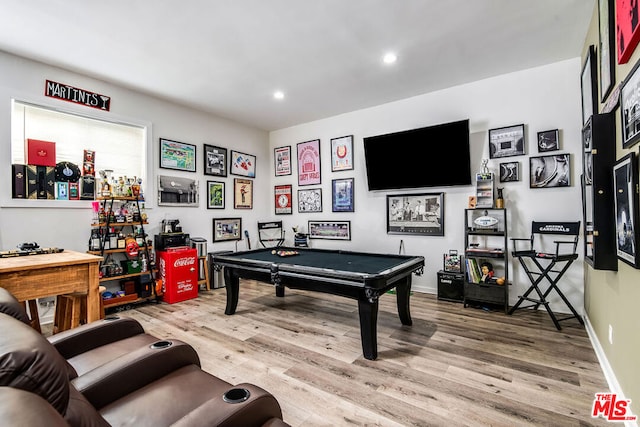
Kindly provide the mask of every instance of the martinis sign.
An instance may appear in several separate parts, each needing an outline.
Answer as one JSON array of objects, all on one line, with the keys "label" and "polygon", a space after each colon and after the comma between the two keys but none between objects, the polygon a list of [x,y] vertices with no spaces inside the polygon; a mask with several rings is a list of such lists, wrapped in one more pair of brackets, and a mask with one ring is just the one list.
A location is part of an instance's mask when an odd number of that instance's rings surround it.
[{"label": "martinis sign", "polygon": [[46,80],[45,95],[46,96],[74,103],[83,105],[101,110],[108,111],[110,110],[110,97],[78,88],[69,85],[48,80]]}]

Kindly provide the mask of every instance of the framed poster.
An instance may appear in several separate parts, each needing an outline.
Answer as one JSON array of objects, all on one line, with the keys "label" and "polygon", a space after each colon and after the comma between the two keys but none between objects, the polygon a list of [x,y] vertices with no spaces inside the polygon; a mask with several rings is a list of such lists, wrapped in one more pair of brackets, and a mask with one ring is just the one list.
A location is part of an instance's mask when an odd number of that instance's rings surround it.
[{"label": "framed poster", "polygon": [[243,179],[236,178],[234,181],[234,209],[252,209],[253,195],[253,181],[248,179]]},{"label": "framed poster", "polygon": [[160,138],[160,168],[171,169],[192,172],[196,172],[196,147],[195,145],[183,143],[166,139]]},{"label": "framed poster", "polygon": [[241,218],[213,218],[213,237],[212,241],[215,242],[241,240],[242,232],[242,222]]},{"label": "framed poster", "polygon": [[332,172],[348,170],[352,170],[354,168],[353,163],[353,135],[340,137],[331,139],[331,168]]},{"label": "framed poster", "polygon": [[322,188],[315,188],[313,189],[302,189],[298,190],[298,212],[301,213],[318,212],[322,212]]},{"label": "framed poster", "polygon": [[616,0],[616,33],[618,64],[624,64],[628,62],[640,40],[639,19],[638,0]]},{"label": "framed poster", "polygon": [[510,126],[492,129],[488,130],[489,136],[490,159],[498,158],[523,155],[525,154],[525,145],[524,124]]},{"label": "framed poster", "polygon": [[230,167],[230,173],[233,175],[243,176],[253,178],[256,176],[256,157],[252,155],[243,153],[237,151],[231,150]]},{"label": "framed poster", "polygon": [[387,195],[387,234],[400,234],[419,235],[444,236],[444,193],[424,193],[420,194],[409,194]]},{"label": "framed poster", "polygon": [[539,188],[566,187],[570,186],[570,173],[571,169],[570,164],[570,154],[553,155],[530,157],[530,188]]},{"label": "framed poster", "polygon": [[275,214],[292,214],[292,185],[277,185],[274,187],[275,207]]},{"label": "framed poster", "polygon": [[207,203],[207,209],[225,209],[225,182],[211,181],[207,181],[207,196],[208,194]]},{"label": "framed poster", "polygon": [[332,180],[332,212],[354,212],[354,178],[347,178],[343,179],[336,179]]},{"label": "framed poster", "polygon": [[275,176],[284,176],[292,174],[291,167],[291,146],[284,146],[282,147],[278,147],[274,149],[275,172]]},{"label": "framed poster", "polygon": [[558,129],[538,132],[537,136],[538,152],[546,152],[559,150],[559,133]]},{"label": "framed poster", "polygon": [[313,185],[321,184],[320,153],[320,139],[299,143],[297,145],[298,182],[298,186]]},{"label": "framed poster", "polygon": [[638,235],[637,228],[639,216],[638,213],[638,167],[636,157],[634,151],[630,153],[618,160],[614,165],[613,170],[615,201],[615,212],[617,247],[617,255],[619,259],[636,268],[640,267],[638,252]]},{"label": "framed poster", "polygon": [[639,73],[640,59],[634,66],[632,70],[625,79],[622,84],[620,99],[620,104],[622,132],[622,148],[629,148],[640,140],[640,71]]},{"label": "framed poster", "polygon": [[582,110],[582,125],[584,126],[592,115],[597,111],[597,77],[595,47],[590,44],[581,72],[581,88]]},{"label": "framed poster", "polygon": [[207,175],[220,176],[227,177],[227,149],[225,148],[204,144],[204,174]]},{"label": "framed poster", "polygon": [[603,103],[611,91],[615,80],[615,63],[613,50],[615,46],[614,34],[612,30],[612,26],[614,22],[614,0],[598,0],[599,43],[598,55],[599,59],[598,63],[600,72],[600,98]]},{"label": "framed poster", "polygon": [[308,221],[308,235],[309,239],[319,239],[342,240],[351,240],[351,236],[350,221]]},{"label": "framed poster", "polygon": [[197,180],[182,177],[158,175],[158,205],[165,206],[199,207],[199,184]]},{"label": "framed poster", "polygon": [[520,162],[506,162],[499,164],[500,172],[499,178],[499,182],[513,182],[520,181]]}]

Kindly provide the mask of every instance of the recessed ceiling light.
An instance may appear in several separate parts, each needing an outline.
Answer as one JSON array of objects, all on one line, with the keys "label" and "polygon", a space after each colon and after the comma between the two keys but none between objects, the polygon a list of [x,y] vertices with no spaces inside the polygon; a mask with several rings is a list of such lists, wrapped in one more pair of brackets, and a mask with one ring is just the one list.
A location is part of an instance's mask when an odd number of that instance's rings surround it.
[{"label": "recessed ceiling light", "polygon": [[393,53],[386,53],[383,58],[383,62],[386,64],[391,64],[396,62],[397,58],[397,56]]},{"label": "recessed ceiling light", "polygon": [[285,94],[281,91],[275,91],[273,95],[274,98],[278,100],[284,99]]}]

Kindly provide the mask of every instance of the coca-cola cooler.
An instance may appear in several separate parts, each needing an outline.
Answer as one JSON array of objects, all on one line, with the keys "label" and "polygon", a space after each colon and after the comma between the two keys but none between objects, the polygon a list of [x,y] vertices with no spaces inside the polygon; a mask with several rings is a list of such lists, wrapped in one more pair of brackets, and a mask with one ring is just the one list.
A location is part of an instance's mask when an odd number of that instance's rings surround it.
[{"label": "coca-cola cooler", "polygon": [[185,246],[170,247],[163,251],[157,251],[158,270],[163,284],[164,301],[171,304],[195,298],[198,296],[198,258],[196,249]]}]

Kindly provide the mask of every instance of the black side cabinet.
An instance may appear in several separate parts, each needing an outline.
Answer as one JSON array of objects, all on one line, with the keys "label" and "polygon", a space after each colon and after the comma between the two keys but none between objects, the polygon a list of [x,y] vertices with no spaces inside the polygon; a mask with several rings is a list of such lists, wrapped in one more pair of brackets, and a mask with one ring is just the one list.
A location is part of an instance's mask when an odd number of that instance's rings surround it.
[{"label": "black side cabinet", "polygon": [[615,163],[615,116],[611,113],[605,114],[594,114],[587,122],[583,129],[583,157],[582,192],[585,260],[593,269],[617,271],[618,267],[615,227],[615,207],[613,179],[613,167]]},{"label": "black side cabinet", "polygon": [[440,270],[437,274],[437,299],[456,302],[463,302],[464,298],[464,273],[447,272]]}]

